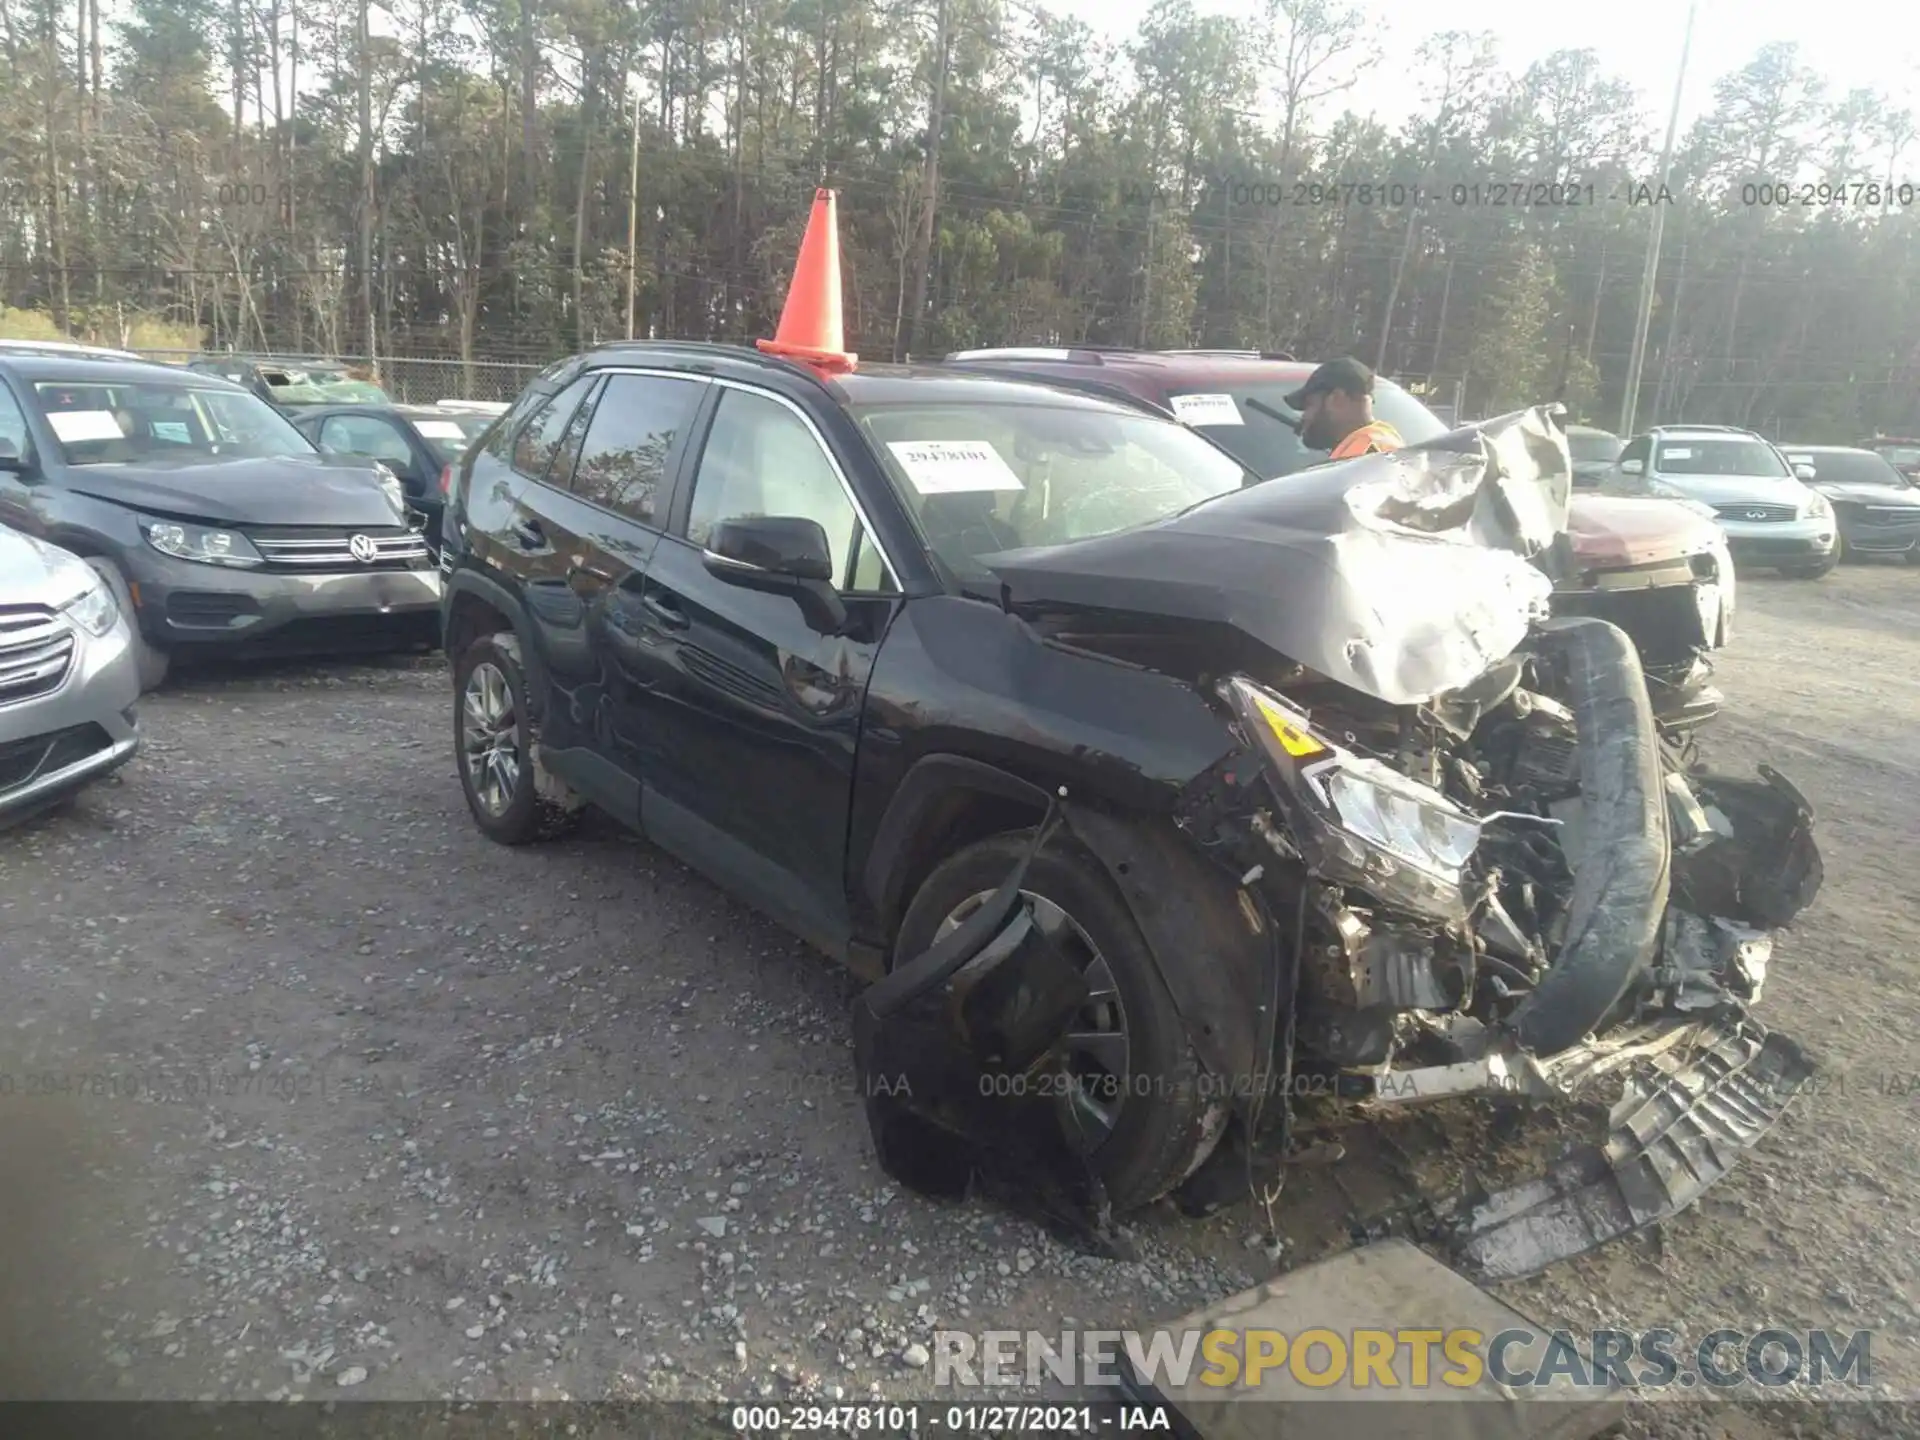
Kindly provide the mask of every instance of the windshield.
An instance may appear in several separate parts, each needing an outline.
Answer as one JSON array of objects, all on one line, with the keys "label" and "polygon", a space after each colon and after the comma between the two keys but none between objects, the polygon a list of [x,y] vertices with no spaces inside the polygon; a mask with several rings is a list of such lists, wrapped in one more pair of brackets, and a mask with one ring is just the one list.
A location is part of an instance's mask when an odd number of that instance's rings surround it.
[{"label": "windshield", "polygon": [[1146,415],[1040,405],[940,403],[856,407],[854,412],[935,553],[962,577],[987,578],[978,557],[999,551],[1080,540],[1145,524],[1240,488],[1252,478],[1233,459],[1179,425]]},{"label": "windshield", "polygon": [[270,458],[313,455],[316,449],[285,418],[250,393],[209,387],[154,382],[90,384],[42,381],[34,386],[43,413],[69,465],[108,464],[169,457]]},{"label": "windshield", "polygon": [[1816,470],[1815,484],[1830,482],[1848,484],[1890,485],[1908,489],[1909,481],[1884,455],[1866,451],[1837,450],[1820,452],[1788,452],[1791,463],[1812,465]]},{"label": "windshield", "polygon": [[1778,454],[1764,441],[1748,438],[1693,438],[1660,443],[1654,469],[1658,473],[1667,475],[1790,478],[1790,472]]},{"label": "windshield", "polygon": [[[1298,422],[1299,413],[1286,405],[1284,397],[1298,384],[1277,381],[1268,383],[1235,383],[1193,387],[1169,394],[1170,407],[1197,430],[1227,450],[1263,480],[1276,478],[1327,460],[1327,453],[1307,449],[1294,429],[1274,413]],[[1446,434],[1449,428],[1413,395],[1389,381],[1375,381],[1374,416],[1392,426],[1408,445],[1420,444]],[[1239,423],[1230,420],[1222,397],[1231,404]],[[1227,423],[1209,423],[1208,414],[1218,414]]]},{"label": "windshield", "polygon": [[1622,446],[1620,439],[1610,433],[1593,431],[1569,431],[1568,440],[1571,460],[1577,463],[1612,464],[1618,459]]},{"label": "windshield", "polygon": [[443,464],[451,464],[491,426],[493,418],[485,415],[433,415],[414,418],[413,424],[418,434]]}]

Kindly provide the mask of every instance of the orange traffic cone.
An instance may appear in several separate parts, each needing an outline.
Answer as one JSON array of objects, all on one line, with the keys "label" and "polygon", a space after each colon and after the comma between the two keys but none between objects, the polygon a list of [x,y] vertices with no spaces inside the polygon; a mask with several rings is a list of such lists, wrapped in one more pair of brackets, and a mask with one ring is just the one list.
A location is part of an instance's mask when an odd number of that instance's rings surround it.
[{"label": "orange traffic cone", "polygon": [[856,368],[857,356],[844,350],[841,288],[835,191],[817,189],[775,339],[756,342],[762,352],[799,361],[829,374],[850,372]]}]

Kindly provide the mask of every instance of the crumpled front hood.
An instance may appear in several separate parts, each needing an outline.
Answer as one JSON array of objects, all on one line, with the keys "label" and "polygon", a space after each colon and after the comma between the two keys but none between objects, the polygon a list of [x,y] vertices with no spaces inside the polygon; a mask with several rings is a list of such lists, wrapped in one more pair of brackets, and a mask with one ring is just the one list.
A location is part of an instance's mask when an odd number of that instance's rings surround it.
[{"label": "crumpled front hood", "polygon": [[216,523],[388,527],[405,524],[370,465],[333,462],[319,456],[255,459],[194,457],[185,460],[73,467],[69,482],[76,491],[139,510]]},{"label": "crumpled front hood", "polygon": [[1665,498],[1575,495],[1570,508],[1569,531],[1575,556],[1585,565],[1637,565],[1689,556],[1711,549],[1722,534],[1717,524],[1685,503]]},{"label": "crumpled front hood", "polygon": [[1329,678],[1391,704],[1417,704],[1469,683],[1516,649],[1549,599],[1553,583],[1533,561],[1566,533],[1572,473],[1564,431],[1554,411],[1535,407],[1401,451],[1338,462],[1222,496],[1152,524],[1069,544],[1021,549],[984,557],[1010,607],[1081,608],[1226,625]]}]

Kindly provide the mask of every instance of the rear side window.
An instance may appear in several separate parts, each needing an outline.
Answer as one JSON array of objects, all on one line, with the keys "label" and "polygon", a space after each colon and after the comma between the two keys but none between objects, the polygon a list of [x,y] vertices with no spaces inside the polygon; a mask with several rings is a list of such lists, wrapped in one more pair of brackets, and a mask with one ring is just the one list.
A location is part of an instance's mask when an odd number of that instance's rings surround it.
[{"label": "rear side window", "polygon": [[512,442],[512,465],[515,470],[531,479],[539,480],[544,478],[559,449],[574,411],[598,377],[587,374],[541,404],[517,431]]},{"label": "rear side window", "polygon": [[572,490],[583,498],[650,525],[658,525],[664,517],[657,515],[657,499],[666,474],[666,463],[676,441],[697,410],[705,383],[697,380],[615,373],[608,377],[606,388],[594,407],[584,443],[572,468]]}]

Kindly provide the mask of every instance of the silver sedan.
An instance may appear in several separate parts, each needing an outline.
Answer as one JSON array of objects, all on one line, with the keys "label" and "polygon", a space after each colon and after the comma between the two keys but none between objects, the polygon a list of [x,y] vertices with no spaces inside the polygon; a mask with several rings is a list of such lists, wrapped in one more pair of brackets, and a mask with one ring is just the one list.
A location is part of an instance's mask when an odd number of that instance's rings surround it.
[{"label": "silver sedan", "polygon": [[140,747],[135,707],[140,691],[128,623],[95,567],[70,553],[0,526],[0,827],[16,824],[124,764]]}]

